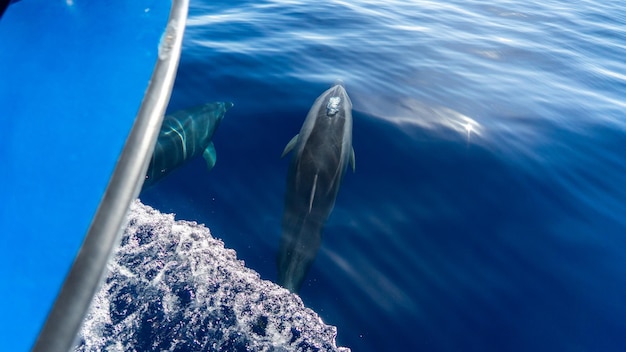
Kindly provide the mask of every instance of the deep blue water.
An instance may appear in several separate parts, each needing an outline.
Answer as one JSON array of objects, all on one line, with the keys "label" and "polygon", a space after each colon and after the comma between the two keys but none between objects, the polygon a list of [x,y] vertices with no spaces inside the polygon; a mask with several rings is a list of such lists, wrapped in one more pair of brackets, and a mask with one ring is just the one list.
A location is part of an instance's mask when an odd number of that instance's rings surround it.
[{"label": "deep blue water", "polygon": [[218,158],[215,168],[208,174],[201,159],[189,164],[140,197],[146,203],[185,219],[204,223],[251,268],[270,280],[276,280],[275,257],[278,246],[288,159],[279,159],[283,148],[300,127],[312,102],[338,78],[343,79],[354,106],[353,143],[356,155],[356,173],[347,172],[333,212],[325,228],[322,247],[300,293],[303,301],[338,329],[338,344],[359,351],[404,350],[441,351],[622,351],[626,349],[626,133],[626,5],[621,1],[435,1],[203,1],[192,1],[180,67],[169,112],[217,99],[235,102],[214,137]]}]

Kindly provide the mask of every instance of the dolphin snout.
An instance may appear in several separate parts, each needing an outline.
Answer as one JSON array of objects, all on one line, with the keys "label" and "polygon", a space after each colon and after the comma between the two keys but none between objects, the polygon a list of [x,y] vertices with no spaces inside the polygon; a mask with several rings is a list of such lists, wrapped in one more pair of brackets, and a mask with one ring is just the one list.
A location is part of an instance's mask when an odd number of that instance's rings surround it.
[{"label": "dolphin snout", "polygon": [[339,78],[334,81],[333,86],[337,86],[337,85],[345,88],[345,84],[343,80]]}]

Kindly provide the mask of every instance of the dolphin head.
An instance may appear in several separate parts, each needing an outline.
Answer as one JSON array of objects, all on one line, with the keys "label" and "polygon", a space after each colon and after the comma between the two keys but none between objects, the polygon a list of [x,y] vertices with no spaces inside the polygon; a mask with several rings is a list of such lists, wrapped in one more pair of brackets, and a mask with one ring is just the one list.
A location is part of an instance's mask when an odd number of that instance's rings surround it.
[{"label": "dolphin head", "polygon": [[348,96],[343,84],[343,81],[338,80],[333,87],[332,87],[322,96],[325,100],[323,106],[325,109],[325,116],[332,118],[339,114],[341,117],[345,117],[345,112],[351,110],[352,106],[350,99]]},{"label": "dolphin head", "polygon": [[215,131],[223,119],[227,111],[235,105],[231,102],[214,102],[200,105],[193,114],[197,124],[196,128],[198,133],[204,135],[203,139],[209,140],[212,138]]},{"label": "dolphin head", "polygon": [[199,107],[199,111],[197,113],[197,118],[200,117],[211,120],[215,122],[222,120],[226,111],[227,111],[235,105],[231,102],[213,102],[204,104]]}]

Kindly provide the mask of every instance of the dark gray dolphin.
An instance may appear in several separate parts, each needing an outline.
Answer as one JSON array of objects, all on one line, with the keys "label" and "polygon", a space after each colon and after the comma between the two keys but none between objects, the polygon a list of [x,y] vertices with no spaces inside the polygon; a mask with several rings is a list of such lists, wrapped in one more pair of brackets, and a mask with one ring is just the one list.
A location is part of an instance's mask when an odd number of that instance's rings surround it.
[{"label": "dark gray dolphin", "polygon": [[284,212],[282,223],[282,234],[277,258],[278,276],[278,283],[293,292],[298,291],[319,249],[323,227],[333,208],[343,176],[349,162],[355,168],[354,151],[352,147],[352,104],[342,84],[338,83],[317,98],[310,110],[299,133],[288,144],[283,152],[282,157],[294,148],[295,154],[291,161],[287,177]]},{"label": "dark gray dolphin", "polygon": [[161,128],[143,186],[144,189],[159,181],[173,170],[195,157],[202,154],[209,170],[214,166],[216,159],[216,154],[212,139],[215,131],[224,117],[225,112],[234,105],[229,102],[215,102],[179,111],[165,117]]}]

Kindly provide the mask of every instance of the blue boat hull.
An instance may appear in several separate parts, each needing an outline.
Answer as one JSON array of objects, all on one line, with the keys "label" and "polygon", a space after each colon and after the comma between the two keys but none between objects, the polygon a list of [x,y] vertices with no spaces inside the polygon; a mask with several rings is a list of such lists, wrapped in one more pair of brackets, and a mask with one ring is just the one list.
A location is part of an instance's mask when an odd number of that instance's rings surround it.
[{"label": "blue boat hull", "polygon": [[[173,3],[154,1],[75,2],[71,0],[62,3],[42,0],[23,0],[8,7],[0,21],[0,110],[0,134],[1,146],[0,199],[4,200],[0,212],[0,226],[3,241],[0,251],[1,288],[0,311],[0,336],[5,350],[22,351],[32,347],[63,286],[67,299],[89,300],[92,289],[85,289],[82,298],[73,291],[86,285],[86,277],[95,275],[96,282],[102,275],[101,262],[92,265],[99,270],[67,276],[73,264],[92,271],[88,260],[81,262],[79,252],[88,252],[89,237],[93,233],[118,232],[129,201],[141,187],[140,175],[120,182],[111,190],[112,180],[125,159],[136,161],[145,174],[147,155],[140,155],[133,159],[122,154],[132,135],[144,133],[146,126],[137,126],[138,113],[156,105],[156,114],[161,118],[168,100],[173,76],[156,99],[146,97],[156,64],[174,56],[177,65],[180,48],[169,43],[159,46],[162,37],[169,41],[174,30],[167,25]],[[140,146],[141,154],[146,154],[158,131],[159,119],[153,137],[146,137],[149,144]],[[117,209],[121,211],[102,214],[102,209]],[[102,248],[105,258],[112,248]],[[155,117],[148,128],[155,130]],[[104,220],[94,225],[98,214]],[[66,279],[76,284],[69,288]],[[124,197],[117,197],[120,188]],[[110,205],[103,205],[108,196]],[[80,314],[81,307],[71,314]],[[163,36],[167,26],[169,36]],[[177,25],[184,28],[184,20]]]}]

